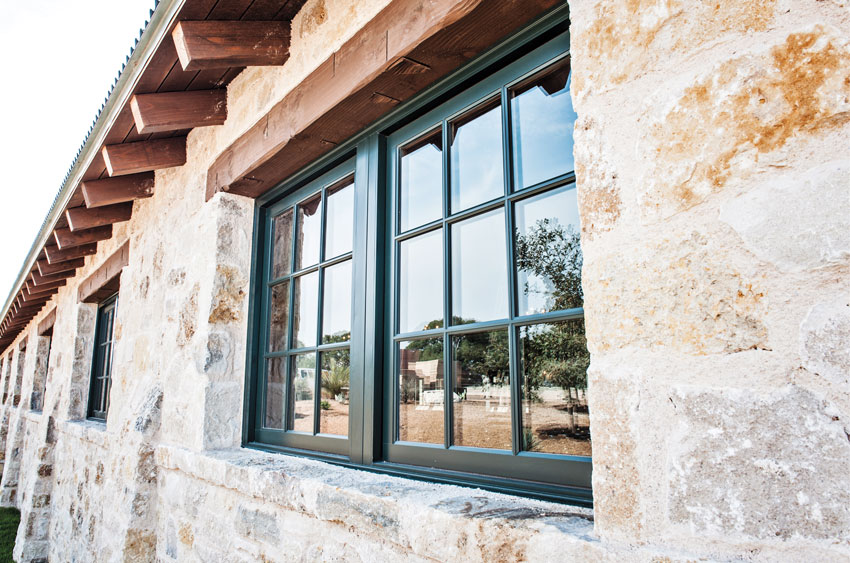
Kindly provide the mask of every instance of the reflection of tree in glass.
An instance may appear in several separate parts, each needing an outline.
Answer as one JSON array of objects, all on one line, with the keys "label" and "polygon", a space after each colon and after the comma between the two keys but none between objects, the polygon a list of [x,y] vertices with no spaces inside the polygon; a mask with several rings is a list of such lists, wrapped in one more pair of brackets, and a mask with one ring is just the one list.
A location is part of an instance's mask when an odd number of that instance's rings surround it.
[{"label": "reflection of tree in glass", "polygon": [[344,395],[349,386],[350,374],[350,355],[348,349],[344,350],[338,350],[322,353],[322,388],[328,393],[329,397],[334,398]]},{"label": "reflection of tree in glass", "polygon": [[550,310],[564,310],[583,306],[583,295],[581,285],[581,271],[583,261],[579,234],[572,225],[562,226],[554,219],[547,218],[538,221],[534,226],[530,227],[526,235],[516,232],[517,268],[542,280],[546,288],[542,291],[529,286],[528,281],[523,289],[527,295],[537,293],[553,301]]},{"label": "reflection of tree in glass", "polygon": [[455,360],[461,362],[463,370],[477,378],[485,376],[492,385],[507,385],[509,381],[509,363],[508,332],[504,330],[497,330],[484,333],[478,333],[463,335],[453,339],[454,352]]},{"label": "reflection of tree in glass", "polygon": [[[524,235],[517,233],[517,269],[542,279],[547,288],[545,292],[553,301],[552,311],[583,307],[583,295],[581,285],[582,254],[579,233],[570,225],[564,227],[555,220],[547,219],[540,220]],[[523,363],[527,398],[534,400],[540,385],[560,387],[565,390],[572,389],[586,389],[587,383],[586,373],[589,362],[583,320],[575,320],[552,324],[532,326],[523,329]],[[527,282],[523,289],[527,294],[534,291]]]}]

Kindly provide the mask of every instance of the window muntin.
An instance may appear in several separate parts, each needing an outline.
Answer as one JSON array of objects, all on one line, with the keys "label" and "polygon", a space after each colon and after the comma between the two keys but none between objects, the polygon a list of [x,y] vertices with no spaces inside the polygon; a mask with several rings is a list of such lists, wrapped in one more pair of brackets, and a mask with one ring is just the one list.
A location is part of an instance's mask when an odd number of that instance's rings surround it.
[{"label": "window muntin", "polygon": [[349,162],[302,187],[294,194],[269,209],[269,230],[266,241],[269,264],[263,291],[268,313],[264,317],[264,367],[261,392],[263,408],[259,416],[260,433],[273,443],[347,455],[350,417],[351,346],[354,206],[354,178],[353,163]]},{"label": "window muntin", "polygon": [[[392,258],[391,305],[388,322],[392,331],[385,388],[394,394],[385,404],[384,458],[400,463],[514,477],[568,485],[589,486],[590,450],[589,422],[585,390],[588,359],[583,328],[580,233],[572,167],[572,129],[575,117],[569,97],[569,56],[560,56],[529,72],[514,65],[421,117],[388,138],[389,178],[393,204],[390,214],[393,236],[389,251]],[[442,193],[430,195],[442,204],[442,215],[414,222],[404,220],[413,206],[409,185],[442,186]],[[405,167],[405,160],[424,145],[422,140],[442,137],[450,151],[435,153],[429,167]],[[422,301],[411,297],[411,287],[422,287]]]},{"label": "window muntin", "polygon": [[117,300],[117,294],[99,304],[95,331],[94,354],[88,407],[88,417],[92,419],[106,420],[109,408],[109,398],[111,383],[111,374],[113,362],[114,344],[113,334]]}]

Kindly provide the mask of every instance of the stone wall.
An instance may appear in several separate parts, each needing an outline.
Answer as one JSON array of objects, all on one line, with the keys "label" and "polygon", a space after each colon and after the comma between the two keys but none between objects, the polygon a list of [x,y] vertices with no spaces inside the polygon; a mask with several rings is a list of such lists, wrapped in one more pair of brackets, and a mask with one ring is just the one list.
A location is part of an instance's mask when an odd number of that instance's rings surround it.
[{"label": "stone wall", "polygon": [[[37,325],[49,306],[2,355],[6,402],[0,409],[0,451],[5,457],[1,500],[22,510],[16,553],[17,560],[94,561],[207,560],[354,560],[763,560],[850,560],[850,159],[850,11],[843,1],[810,0],[707,3],[672,0],[572,2],[573,95],[577,112],[575,156],[581,209],[587,330],[592,359],[589,391],[594,449],[594,511],[473,490],[411,481],[240,448],[254,201],[223,193],[205,203],[205,170],[224,149],[391,0],[310,0],[295,19],[290,61],[280,68],[248,68],[228,86],[228,121],[222,126],[195,129],[189,136],[187,165],[157,172],[155,197],[135,203],[132,221],[115,226],[114,234],[53,299],[57,312],[42,412],[31,412],[31,394],[40,382]],[[107,424],[85,420],[96,308],[76,301],[77,285],[129,239],[131,261],[121,274],[110,412]]]}]

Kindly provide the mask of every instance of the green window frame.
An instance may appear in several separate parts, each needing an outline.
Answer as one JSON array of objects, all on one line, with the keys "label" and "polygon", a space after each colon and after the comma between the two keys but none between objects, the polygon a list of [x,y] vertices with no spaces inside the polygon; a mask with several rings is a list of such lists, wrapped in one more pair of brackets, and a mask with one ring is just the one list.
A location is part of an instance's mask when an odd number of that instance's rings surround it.
[{"label": "green window frame", "polygon": [[[575,181],[571,160],[564,169],[523,183],[519,177],[510,106],[530,80],[551,67],[569,65],[568,10],[564,5],[451,76],[443,80],[257,200],[250,303],[249,354],[247,363],[243,446],[307,456],[347,466],[439,482],[459,484],[588,506],[592,505],[590,456],[536,451],[523,428],[523,384],[531,380],[520,376],[530,353],[535,328],[545,324],[577,327],[583,323],[581,303],[531,312],[520,309],[519,292],[525,282],[514,275],[517,256],[517,207],[535,199],[575,197]],[[339,349],[340,343],[321,344],[321,319],[317,324],[316,346],[297,347],[293,341],[294,279],[307,270],[291,271],[282,276],[273,272],[276,251],[274,222],[318,193],[324,218],[328,189],[352,174],[354,219],[351,255],[318,262],[316,273],[345,260],[351,260],[351,318],[347,438],[320,432],[320,375],[313,371],[313,431],[292,431],[290,398],[274,398],[269,381],[291,393],[298,368],[290,358],[304,352],[320,354]],[[452,229],[490,214],[502,218],[496,235],[506,241],[501,259],[506,274],[504,315],[470,323],[452,322]],[[442,392],[442,415],[444,434],[439,444],[399,440],[400,357],[398,344],[426,338],[440,339],[446,352],[442,370],[443,388],[421,403],[437,409]],[[455,169],[449,149],[458,129],[485,114],[501,131],[498,191],[453,213],[451,203]],[[438,231],[442,273],[433,283],[442,288],[440,325],[409,330],[399,327],[400,247],[407,241]],[[402,152],[432,132],[441,146],[439,182],[439,215],[410,228],[400,227],[400,161]],[[485,442],[469,445],[453,436],[456,409],[475,404],[470,395],[482,396],[481,388],[496,389],[500,404],[501,421],[509,420],[509,431],[503,428],[499,448]],[[487,331],[501,331],[497,346],[502,346],[507,373],[478,380],[476,385],[457,386],[454,377],[478,377],[454,366],[463,350],[477,348],[451,344],[465,339],[471,342]],[[271,301],[274,287],[288,283],[286,348],[270,350],[272,312]],[[283,370],[269,377],[269,364],[285,357]],[[267,415],[271,398],[276,414],[270,425]],[[295,260],[295,233],[287,239]],[[563,329],[580,340],[584,330]],[[320,273],[318,295],[323,296],[324,278]],[[288,228],[297,233],[298,221],[291,221]]]},{"label": "green window frame", "polygon": [[97,314],[93,357],[87,415],[89,419],[105,421],[108,415],[114,347],[114,326],[118,295],[117,293],[99,304]]}]

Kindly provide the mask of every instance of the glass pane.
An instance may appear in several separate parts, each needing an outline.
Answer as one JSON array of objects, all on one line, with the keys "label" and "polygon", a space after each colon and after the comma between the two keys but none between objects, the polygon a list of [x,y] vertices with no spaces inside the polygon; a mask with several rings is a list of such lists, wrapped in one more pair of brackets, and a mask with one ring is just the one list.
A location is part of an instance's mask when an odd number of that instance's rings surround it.
[{"label": "glass pane", "polygon": [[352,267],[352,260],[346,261],[324,269],[324,280],[323,329],[322,344],[350,341],[351,321]]},{"label": "glass pane", "polygon": [[452,225],[452,258],[452,324],[462,324],[504,318],[508,317],[508,281],[506,259],[504,211],[500,209],[495,211],[480,215]]},{"label": "glass pane", "polygon": [[320,427],[320,433],[347,436],[349,427],[350,353],[347,349],[321,352],[321,365],[322,369],[321,378]]},{"label": "glass pane", "polygon": [[321,192],[298,205],[298,232],[296,244],[296,271],[318,263],[320,258],[319,254],[320,246],[321,222],[320,218],[321,206]]},{"label": "glass pane", "polygon": [[486,104],[451,125],[451,212],[455,213],[503,195],[504,191],[502,159],[502,139],[501,104]]},{"label": "glass pane", "polygon": [[443,327],[443,249],[442,230],[440,229],[400,242],[399,332],[403,333]]},{"label": "glass pane", "polygon": [[292,366],[290,412],[289,430],[310,433],[314,432],[315,385],[316,357],[315,353],[296,355],[291,358]]},{"label": "glass pane", "polygon": [[319,275],[317,270],[308,274],[295,278],[294,313],[293,325],[294,335],[293,348],[302,348],[316,345],[318,313],[318,289]]},{"label": "glass pane", "polygon": [[401,150],[400,211],[400,228],[402,232],[442,217],[442,141],[441,132],[439,130],[423,139]]},{"label": "glass pane", "polygon": [[269,342],[269,351],[276,351],[285,350],[288,346],[289,295],[289,289],[290,283],[288,279],[276,285],[271,288],[270,319]]},{"label": "glass pane", "polygon": [[522,189],[574,170],[573,149],[573,133],[576,117],[570,97],[570,61],[567,57],[512,91],[511,112],[515,189]]},{"label": "glass pane", "polygon": [[452,337],[453,360],[452,365],[454,385],[453,401],[454,405],[454,445],[498,449],[511,449],[512,443],[511,423],[510,366],[507,328],[493,331]]},{"label": "glass pane", "polygon": [[542,324],[520,328],[520,346],[523,450],[561,454],[591,456],[591,443],[587,397],[587,370],[590,360],[586,345],[584,321],[580,319],[556,323]]},{"label": "glass pane", "polygon": [[353,178],[349,178],[332,187],[327,190],[325,246],[325,252],[324,259],[327,260],[352,251],[354,230],[353,224],[354,216],[354,189]]},{"label": "glass pane", "polygon": [[550,192],[518,202],[515,207],[517,285],[518,309],[520,316],[574,308],[583,307],[583,296],[581,284],[582,254],[580,243],[580,230],[575,188],[556,192]]},{"label": "glass pane", "polygon": [[272,274],[271,279],[275,279],[291,273],[291,250],[293,209],[288,209],[283,213],[274,218],[273,224],[272,245]]},{"label": "glass pane", "polygon": [[284,406],[285,370],[285,366],[286,358],[272,358],[267,361],[266,396],[265,422],[263,427],[275,429],[283,429]]},{"label": "glass pane", "polygon": [[399,387],[398,403],[399,421],[398,440],[403,441],[443,444],[445,440],[444,433],[444,403],[445,397],[443,355],[443,337],[435,337],[399,343],[399,371],[398,375]]}]

